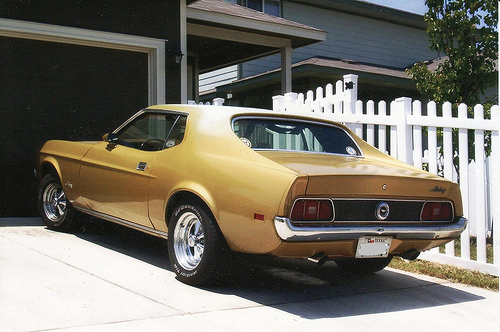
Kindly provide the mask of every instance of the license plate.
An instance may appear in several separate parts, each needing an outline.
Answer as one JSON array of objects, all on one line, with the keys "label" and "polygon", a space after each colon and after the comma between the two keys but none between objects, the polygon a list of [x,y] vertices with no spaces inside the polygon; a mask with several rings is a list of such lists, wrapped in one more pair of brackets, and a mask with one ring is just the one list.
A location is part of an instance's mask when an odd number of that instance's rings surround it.
[{"label": "license plate", "polygon": [[371,237],[367,236],[359,238],[356,253],[356,258],[383,258],[388,256],[389,251],[392,240],[392,237]]}]

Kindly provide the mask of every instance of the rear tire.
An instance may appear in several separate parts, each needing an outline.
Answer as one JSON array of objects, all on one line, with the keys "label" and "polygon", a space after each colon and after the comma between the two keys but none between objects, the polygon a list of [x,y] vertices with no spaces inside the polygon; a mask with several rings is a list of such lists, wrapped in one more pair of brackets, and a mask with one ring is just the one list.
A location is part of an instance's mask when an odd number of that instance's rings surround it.
[{"label": "rear tire", "polygon": [[76,225],[76,212],[64,193],[59,179],[55,177],[51,174],[47,174],[42,180],[39,187],[38,196],[38,209],[43,221],[49,229],[67,232],[74,230]]},{"label": "rear tire", "polygon": [[184,204],[177,207],[174,211],[172,215],[168,230],[168,251],[171,264],[179,280],[187,284],[195,286],[207,285],[215,281],[220,275],[222,271],[221,267],[224,263],[224,259],[226,248],[224,239],[215,222],[208,212],[203,208],[195,204]]},{"label": "rear tire", "polygon": [[357,258],[341,259],[335,260],[335,262],[343,271],[348,272],[359,274],[367,274],[377,272],[383,270],[387,266],[388,266],[392,259],[392,256],[388,256],[387,258],[367,258],[355,259]]}]

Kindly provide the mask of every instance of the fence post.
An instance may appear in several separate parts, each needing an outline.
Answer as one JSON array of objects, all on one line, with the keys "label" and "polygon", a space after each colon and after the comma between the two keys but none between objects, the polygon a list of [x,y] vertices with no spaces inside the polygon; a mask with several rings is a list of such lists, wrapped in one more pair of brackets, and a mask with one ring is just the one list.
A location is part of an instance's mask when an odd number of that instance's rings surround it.
[{"label": "fence post", "polygon": [[[470,218],[469,207],[469,162],[468,139],[468,130],[465,128],[459,128],[459,180],[462,197],[464,215],[466,218]],[[464,231],[461,235],[461,257],[468,260],[470,259],[470,222]],[[467,105],[462,103],[458,108],[458,118],[462,120],[467,120]]]},{"label": "fence post", "polygon": [[[422,127],[416,124],[413,128],[413,139],[414,143],[413,156],[413,165],[418,168],[422,169],[422,131]],[[422,106],[420,100],[415,100],[413,103],[413,113],[412,115],[420,119],[422,115]]]},{"label": "fence post", "polygon": [[333,111],[333,104],[331,101],[333,94],[334,96],[333,85],[330,83],[326,85],[325,92],[325,97],[322,104],[323,104],[323,109],[325,114],[326,113],[331,114]]},{"label": "fence post", "polygon": [[[386,140],[387,140],[386,135],[386,129],[387,129],[386,125],[381,124],[383,125],[379,125],[378,137],[379,145],[378,149],[384,153],[388,153],[387,152],[386,145],[387,147]],[[379,116],[381,116],[385,118],[387,114],[386,102],[381,100],[378,104],[378,112]]]},{"label": "fence post", "polygon": [[[342,110],[343,104],[343,100],[345,97],[345,95],[344,94],[344,98],[336,98],[334,104],[334,113],[337,114],[342,114],[343,112],[343,108]],[[335,96],[337,96],[342,95],[344,92],[343,86],[343,82],[340,80],[339,79],[336,83],[335,90]]]},{"label": "fence post", "polygon": [[213,101],[212,105],[213,104],[215,106],[222,106],[225,100],[224,98],[214,98]]},{"label": "fence post", "polygon": [[[453,148],[452,127],[443,127],[443,146],[444,168],[444,178],[453,181]],[[451,122],[452,116],[452,106],[450,102],[445,102],[443,105],[443,119]],[[451,256],[455,256],[454,241],[452,241],[446,244],[445,249],[446,254]]]},{"label": "fence post", "polygon": [[298,94],[293,92],[289,92],[284,94],[284,110],[287,111],[293,111],[295,110],[297,97]]},{"label": "fence post", "polygon": [[[390,140],[389,153],[391,157],[397,158],[397,149],[398,145],[397,132],[397,126],[393,125],[391,125],[389,131],[390,129]],[[394,116],[395,110],[395,106],[396,102],[395,100],[391,102],[389,106],[389,110],[390,116]]]},{"label": "fence post", "polygon": [[411,138],[412,130],[411,125],[408,125],[408,117],[411,113],[412,99],[407,97],[402,97],[395,100],[394,106],[394,110],[391,110],[391,116],[398,118],[397,131],[397,157],[398,159],[407,163],[413,165],[413,161],[412,136]]},{"label": "fence post", "polygon": [[[358,76],[353,74],[343,75],[343,79],[344,83],[343,85],[344,95],[344,114],[356,114],[357,90],[358,80]],[[358,132],[360,127],[362,128],[362,126],[354,123],[347,126],[353,131]]]},{"label": "fence post", "polygon": [[[350,74],[343,76],[344,84],[345,101],[351,105],[351,112],[349,113],[353,114],[354,112],[354,106],[356,102],[358,99],[358,75]],[[335,92],[339,94],[340,91]]]},{"label": "fence post", "polygon": [[[486,224],[485,201],[485,163],[484,140],[484,130],[479,130],[475,129],[475,157],[476,167],[475,171],[476,175],[475,186],[475,201],[476,205],[475,208],[477,244],[477,261],[485,264],[487,260],[486,255]],[[474,108],[474,119],[480,121],[484,119],[484,110],[482,105],[476,105]]]},{"label": "fence post", "polygon": [[[375,146],[375,126],[372,124],[367,124],[367,132],[366,141],[370,144],[374,146]],[[371,100],[369,100],[366,105],[367,113],[367,115],[372,116],[376,115],[375,114],[375,103]]]},{"label": "fence post", "polygon": [[[438,175],[437,158],[437,128],[434,126],[428,126],[427,137],[428,135],[428,162],[429,172]],[[427,116],[430,121],[437,119],[437,113],[436,104],[434,101],[430,101],[427,105]]]},{"label": "fence post", "polygon": [[[497,203],[500,201],[500,175],[497,168],[497,171],[492,171],[493,181],[492,189],[493,188],[492,198],[491,202],[497,202],[490,205],[493,207],[492,216],[494,259],[494,265],[500,268],[500,204]],[[492,165],[497,165],[496,168],[500,163],[500,110],[498,105],[492,107],[491,112],[491,119],[496,125],[496,130],[491,132],[491,161]]]},{"label": "fence post", "polygon": [[322,107],[322,100],[324,99],[323,92],[323,88],[321,87],[317,87],[316,89],[315,98],[312,105],[313,107],[313,112],[321,112],[323,111],[321,105]]},{"label": "fence post", "polygon": [[282,95],[277,95],[272,97],[272,102],[273,108],[272,106],[273,111],[283,111],[284,109],[284,96]]}]

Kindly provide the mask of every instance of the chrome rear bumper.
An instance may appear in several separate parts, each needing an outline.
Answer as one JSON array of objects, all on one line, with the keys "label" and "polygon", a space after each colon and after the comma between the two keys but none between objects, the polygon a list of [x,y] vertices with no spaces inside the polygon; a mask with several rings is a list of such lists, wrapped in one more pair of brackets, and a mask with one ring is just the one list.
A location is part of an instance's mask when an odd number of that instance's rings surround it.
[{"label": "chrome rear bumper", "polygon": [[448,224],[430,225],[426,224],[422,225],[401,225],[395,226],[391,225],[369,226],[357,226],[353,225],[336,227],[332,226],[328,227],[300,227],[294,226],[288,218],[282,217],[275,217],[274,222],[276,230],[280,238],[285,241],[296,242],[312,242],[323,241],[352,240],[357,239],[362,236],[391,236],[398,239],[433,240],[443,238],[454,238],[460,235],[467,225],[467,219],[459,216],[454,223]]}]

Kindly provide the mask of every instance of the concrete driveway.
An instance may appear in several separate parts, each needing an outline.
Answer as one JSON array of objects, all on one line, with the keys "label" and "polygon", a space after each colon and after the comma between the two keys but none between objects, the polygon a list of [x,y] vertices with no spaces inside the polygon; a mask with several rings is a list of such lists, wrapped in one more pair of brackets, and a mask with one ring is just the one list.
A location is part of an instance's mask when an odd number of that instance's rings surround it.
[{"label": "concrete driveway", "polygon": [[26,219],[0,219],[0,331],[201,331],[363,331],[499,331],[499,293],[451,283],[437,279],[388,269],[369,276],[355,277],[341,274],[333,261],[319,267],[303,260],[287,260],[264,257],[241,257],[236,264],[234,274],[226,284],[205,288],[193,288],[177,281],[168,261],[166,241],[98,220],[90,220],[82,230],[75,234],[58,233],[46,229],[38,218]]}]

